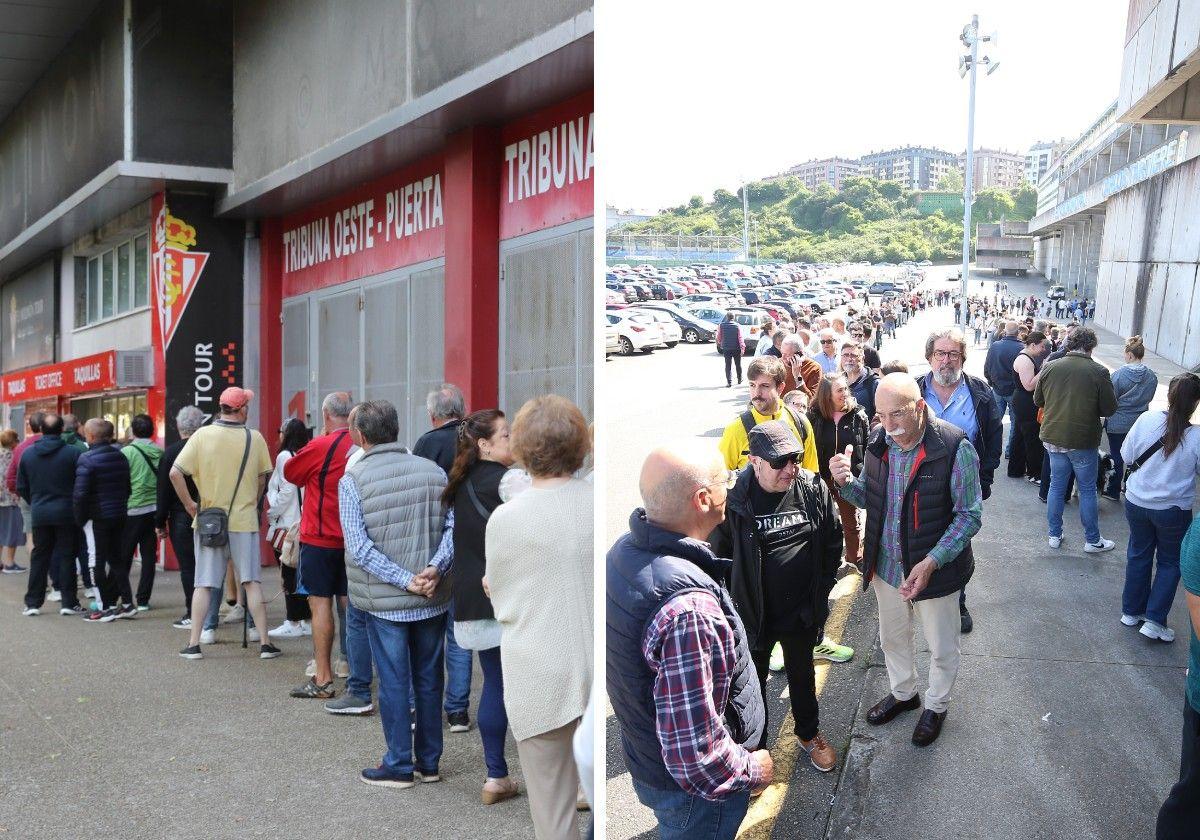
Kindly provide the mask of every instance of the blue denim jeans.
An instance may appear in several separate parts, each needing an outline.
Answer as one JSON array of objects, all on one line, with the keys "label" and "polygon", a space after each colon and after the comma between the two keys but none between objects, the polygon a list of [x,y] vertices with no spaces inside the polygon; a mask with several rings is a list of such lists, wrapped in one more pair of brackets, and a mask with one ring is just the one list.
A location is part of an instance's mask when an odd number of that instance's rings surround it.
[{"label": "blue denim jeans", "polygon": [[[407,774],[417,771],[431,774],[437,772],[443,749],[441,705],[444,682],[444,648],[446,617],[444,613],[432,618],[411,622],[393,622],[366,613],[367,629],[372,658],[378,675],[378,704],[387,750],[381,763],[392,773]],[[416,715],[414,732],[409,702],[410,679]]]},{"label": "blue denim jeans", "polygon": [[505,778],[509,773],[505,755],[505,739],[508,727],[508,720],[504,704],[503,681],[501,666],[501,651],[499,647],[479,651],[479,659],[483,677],[483,686],[478,709],[477,722],[483,746],[488,778]]},{"label": "blue denim jeans", "polygon": [[1098,521],[1098,499],[1096,486],[1098,467],[1098,451],[1094,449],[1074,449],[1065,453],[1047,452],[1051,466],[1051,483],[1047,500],[1047,513],[1049,536],[1061,538],[1063,531],[1063,513],[1065,505],[1065,493],[1068,480],[1071,475],[1075,476],[1079,493],[1080,515],[1086,541],[1093,544],[1099,542],[1101,538]]},{"label": "blue denim jeans", "polygon": [[1007,396],[1003,396],[993,389],[993,394],[997,404],[998,410],[1002,421],[1008,415],[1010,422],[1008,433],[1003,442],[1003,458],[1008,459],[1011,454],[1011,447],[1013,432],[1015,426],[1010,415],[1010,410],[1011,395]]},{"label": "blue denim jeans", "polygon": [[1173,507],[1163,510],[1149,509],[1133,504],[1126,499],[1125,508],[1130,531],[1127,552],[1127,565],[1122,600],[1122,609],[1125,614],[1135,616],[1144,615],[1149,620],[1165,626],[1176,592],[1180,576],[1180,553],[1182,541],[1192,521],[1192,511]]},{"label": "blue denim jeans", "polygon": [[1107,436],[1109,443],[1109,453],[1113,459],[1114,471],[1107,483],[1105,491],[1109,496],[1115,497],[1119,495],[1121,487],[1124,465],[1120,450],[1127,435],[1126,432],[1118,433],[1108,432]]},{"label": "blue denim jeans", "polygon": [[366,625],[366,613],[348,603],[344,624],[345,631],[345,649],[344,654],[348,664],[349,676],[347,683],[347,691],[357,698],[369,702],[371,698],[371,685],[373,674],[371,654]]},{"label": "blue denim jeans", "polygon": [[747,812],[749,803],[749,791],[742,791],[718,802],[709,801],[699,796],[689,794],[680,789],[669,791],[647,786],[635,780],[633,784],[639,800],[644,805],[652,809],[658,822],[661,840],[690,840],[695,837],[707,840],[733,840]]},{"label": "blue denim jeans", "polygon": [[[202,626],[202,630],[215,630],[218,624],[220,606],[224,597],[224,574],[228,571],[227,567],[217,587],[210,589],[210,600],[209,607]],[[246,620],[251,628],[255,627],[253,616],[247,611]],[[269,640],[263,638],[264,643]]]},{"label": "blue denim jeans", "polygon": [[470,696],[472,675],[472,652],[457,645],[453,630],[453,606],[448,610],[448,619],[446,627],[445,661],[446,665],[446,685],[444,703],[445,714],[467,711]]}]

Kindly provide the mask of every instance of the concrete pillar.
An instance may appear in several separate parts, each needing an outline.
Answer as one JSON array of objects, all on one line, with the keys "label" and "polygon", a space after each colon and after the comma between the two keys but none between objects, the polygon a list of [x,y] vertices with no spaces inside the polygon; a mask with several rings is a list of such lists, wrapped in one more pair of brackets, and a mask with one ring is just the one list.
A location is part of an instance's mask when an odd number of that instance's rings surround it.
[{"label": "concrete pillar", "polygon": [[1091,222],[1085,258],[1084,278],[1082,283],[1083,293],[1087,298],[1094,300],[1097,292],[1098,270],[1105,223],[1105,216],[1101,214],[1090,216]]}]

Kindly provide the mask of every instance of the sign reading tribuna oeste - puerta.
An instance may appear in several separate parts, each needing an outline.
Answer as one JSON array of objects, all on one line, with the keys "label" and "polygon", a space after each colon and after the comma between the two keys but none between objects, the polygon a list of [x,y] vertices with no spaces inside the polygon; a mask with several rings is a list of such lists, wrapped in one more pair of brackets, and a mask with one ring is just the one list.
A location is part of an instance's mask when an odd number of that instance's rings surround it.
[{"label": "sign reading tribuna oeste - puerta", "polygon": [[244,359],[243,314],[243,288],[244,226],[242,222],[214,219],[210,197],[168,191],[154,196],[152,207],[151,285],[155,318],[153,330],[156,365],[165,388],[166,442],[179,439],[174,417],[184,405],[196,405],[209,417],[217,412],[217,399],[226,386],[242,384]]}]

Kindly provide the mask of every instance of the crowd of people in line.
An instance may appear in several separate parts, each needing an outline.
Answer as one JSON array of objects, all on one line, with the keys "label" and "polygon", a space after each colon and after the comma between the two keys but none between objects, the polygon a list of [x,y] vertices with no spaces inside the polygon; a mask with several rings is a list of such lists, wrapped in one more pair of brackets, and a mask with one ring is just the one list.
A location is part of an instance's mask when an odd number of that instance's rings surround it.
[{"label": "crowd of people in line", "polygon": [[[367,784],[399,789],[440,781],[444,710],[450,732],[467,732],[474,652],[484,679],[476,718],[483,754],[481,801],[492,806],[521,793],[506,760],[506,735],[514,739],[537,838],[579,838],[579,812],[591,803],[593,489],[590,475],[591,433],[577,406],[553,394],[528,401],[511,420],[497,408],[467,413],[461,389],[446,383],[427,396],[431,427],[410,449],[400,443],[397,410],[385,399],[357,403],[344,391],[325,395],[318,437],[295,417],[282,422],[274,461],[263,435],[246,425],[253,391],[227,387],[212,422],[195,406],[185,406],[175,418],[180,439],[161,450],[154,442],[155,426],[148,414],[132,417],[131,440],[119,447],[110,420],[89,418],[80,431],[75,417],[39,412],[28,415],[28,437],[18,443],[12,430],[0,434],[0,467],[8,476],[0,500],[0,540],[5,574],[29,573],[23,615],[38,616],[46,603],[48,578],[60,612],[99,625],[150,611],[160,538],[169,541],[179,566],[186,610],[173,626],[190,633],[179,655],[197,661],[216,639],[223,592],[233,584],[226,622],[245,621],[244,632],[264,661],[282,655],[272,639],[311,636],[313,657],[292,698],[321,700],[331,715],[380,715],[385,744],[382,761],[358,775]],[[269,631],[262,579],[264,537],[279,562],[287,616]],[[28,533],[33,538],[28,570],[14,560]],[[142,558],[138,592],[131,591],[130,570],[135,552]],[[331,661],[336,627],[343,659]]]},{"label": "crowd of people in line", "polygon": [[[747,370],[750,403],[725,429],[716,450],[683,443],[656,448],[644,461],[640,480],[641,506],[606,557],[607,689],[621,729],[625,760],[639,800],[654,811],[663,838],[735,836],[752,799],[775,779],[764,694],[768,672],[784,670],[797,740],[814,768],[827,773],[837,767],[838,753],[820,731],[814,660],[846,661],[854,651],[825,637],[829,595],[840,577],[854,571],[875,594],[890,692],[864,713],[868,725],[884,725],[906,711],[922,710],[911,735],[917,747],[935,742],[946,718],[959,665],[961,636],[975,627],[965,595],[975,568],[972,539],[980,530],[997,469],[1037,486],[1046,505],[1048,548],[1071,547],[1062,527],[1065,504],[1078,494],[1085,554],[1104,553],[1116,547],[1099,532],[1098,495],[1123,501],[1130,531],[1120,622],[1161,643],[1174,640],[1166,621],[1182,573],[1192,611],[1200,625],[1200,528],[1192,517],[1194,483],[1200,472],[1200,431],[1190,422],[1200,402],[1200,377],[1186,372],[1171,379],[1166,411],[1148,410],[1158,385],[1137,335],[1125,343],[1125,365],[1111,371],[1091,358],[1098,336],[1083,324],[1090,302],[1060,326],[1023,313],[1048,310],[999,291],[991,298],[955,303],[956,326],[929,331],[923,351],[930,370],[914,377],[902,362],[880,363],[877,326],[888,322],[882,306],[786,326],[764,323],[765,339]],[[1159,838],[1190,837],[1200,813],[1200,643],[1193,633],[1180,779],[1160,811]],[[988,343],[984,378],[965,373],[970,328]],[[930,652],[927,692],[918,696],[914,613]],[[892,317],[951,302],[946,291],[917,292]],[[737,325],[726,321],[718,333],[718,349],[727,359],[741,348]]]}]

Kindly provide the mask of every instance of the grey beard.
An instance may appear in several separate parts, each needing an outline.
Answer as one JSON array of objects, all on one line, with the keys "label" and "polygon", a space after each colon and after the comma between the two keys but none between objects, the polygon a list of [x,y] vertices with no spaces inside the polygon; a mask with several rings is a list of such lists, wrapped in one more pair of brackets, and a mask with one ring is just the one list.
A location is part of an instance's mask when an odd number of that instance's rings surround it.
[{"label": "grey beard", "polygon": [[960,370],[951,378],[948,377],[940,372],[935,370],[933,373],[934,378],[938,385],[945,387],[957,384],[961,377],[962,371]]}]

